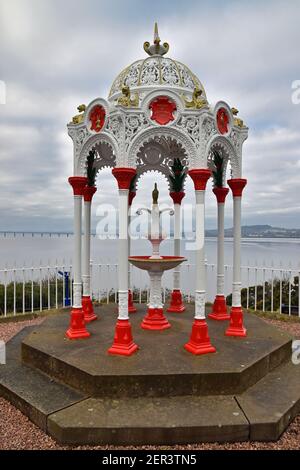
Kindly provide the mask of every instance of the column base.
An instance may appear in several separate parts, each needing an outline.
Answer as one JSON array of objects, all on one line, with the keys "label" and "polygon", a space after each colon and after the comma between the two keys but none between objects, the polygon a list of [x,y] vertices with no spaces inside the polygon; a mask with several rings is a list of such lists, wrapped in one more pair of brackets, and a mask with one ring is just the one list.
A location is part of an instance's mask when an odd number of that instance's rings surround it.
[{"label": "column base", "polygon": [[90,296],[83,296],[82,299],[82,308],[84,315],[84,319],[86,323],[89,323],[95,320],[97,320],[97,317],[94,311],[92,302]]},{"label": "column base", "polygon": [[141,328],[149,330],[164,330],[170,328],[171,326],[167,319],[164,315],[163,312],[163,308],[153,308],[149,307],[147,313],[147,314],[144,318],[141,324]]},{"label": "column base", "polygon": [[70,339],[84,339],[90,337],[90,333],[87,330],[85,326],[84,316],[82,308],[76,308],[74,307],[71,312],[71,315],[70,326],[66,333],[66,337]]},{"label": "column base", "polygon": [[243,325],[243,311],[241,307],[233,307],[231,308],[230,317],[230,324],[228,328],[225,332],[225,336],[244,337],[248,336],[247,335],[247,331],[245,327]]},{"label": "column base", "polygon": [[167,312],[174,313],[181,313],[185,311],[185,307],[182,300],[182,294],[180,290],[178,289],[174,289],[171,294],[171,297],[170,306],[167,310]]},{"label": "column base", "polygon": [[212,310],[212,313],[208,315],[209,318],[217,321],[221,321],[230,320],[230,316],[227,310],[225,295],[217,295],[214,302]]},{"label": "column base", "polygon": [[206,320],[201,320],[195,319],[192,327],[192,331],[191,336],[189,342],[185,344],[184,348],[189,352],[195,355],[199,355],[216,352],[215,347],[211,345],[210,339],[208,335],[208,328]]},{"label": "column base", "polygon": [[108,353],[113,355],[130,356],[138,350],[138,346],[134,343],[132,335],[131,326],[130,322],[127,320],[118,320],[116,324],[114,340],[112,346],[108,349]]},{"label": "column base", "polygon": [[137,311],[137,310],[133,303],[133,295],[131,290],[128,290],[128,312],[131,313],[136,313]]}]

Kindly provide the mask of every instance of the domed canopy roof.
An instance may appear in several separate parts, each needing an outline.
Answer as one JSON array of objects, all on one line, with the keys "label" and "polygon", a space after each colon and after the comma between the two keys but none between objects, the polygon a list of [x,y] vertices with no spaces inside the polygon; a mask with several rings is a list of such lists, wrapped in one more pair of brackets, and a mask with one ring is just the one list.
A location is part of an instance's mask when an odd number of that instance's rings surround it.
[{"label": "domed canopy roof", "polygon": [[137,60],[121,72],[114,81],[109,94],[109,99],[114,100],[120,96],[124,85],[129,86],[131,91],[140,92],[149,90],[158,87],[174,88],[174,91],[191,94],[196,87],[202,90],[202,97],[206,99],[205,91],[199,79],[191,71],[187,66],[177,61],[167,57],[162,56],[168,52],[169,47],[167,43],[161,45],[157,30],[157,26],[155,23],[154,42],[153,46],[148,42],[144,43],[144,49],[151,56],[145,59]]}]

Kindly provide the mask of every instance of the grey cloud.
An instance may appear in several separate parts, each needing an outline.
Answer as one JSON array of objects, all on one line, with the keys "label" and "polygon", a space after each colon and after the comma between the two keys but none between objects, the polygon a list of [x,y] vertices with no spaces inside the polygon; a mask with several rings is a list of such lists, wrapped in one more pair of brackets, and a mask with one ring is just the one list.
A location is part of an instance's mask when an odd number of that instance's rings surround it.
[{"label": "grey cloud", "polygon": [[[210,101],[224,99],[238,108],[251,129],[244,151],[244,175],[249,180],[244,199],[244,223],[268,223],[299,227],[299,199],[295,188],[299,188],[300,142],[299,118],[300,107],[291,103],[291,82],[299,77],[299,53],[296,45],[300,43],[299,20],[300,2],[265,1],[261,2],[218,2],[212,5],[208,2],[172,2],[154,2],[153,7],[160,4],[158,19],[148,14],[146,2],[130,1],[130,8],[120,1],[108,2],[91,0],[84,2],[50,0],[0,0],[1,62],[3,66],[0,78],[7,82],[7,106],[0,106],[0,142],[1,174],[0,178],[2,226],[47,229],[72,229],[72,199],[67,180],[72,171],[72,143],[67,135],[66,125],[79,103],[88,102],[98,96],[106,96],[113,80],[119,71],[131,62],[144,56],[141,43],[152,36],[153,20],[159,20],[161,38],[171,43],[170,56],[186,63],[203,81]],[[106,173],[99,175],[99,191],[95,199],[96,203],[112,202],[117,206],[117,192],[114,179]],[[207,225],[214,228],[216,221],[215,196],[209,195],[207,199]],[[154,176],[142,180],[136,201],[149,204],[148,184],[154,181]],[[163,203],[169,201],[164,177],[159,179]],[[226,212],[227,227],[231,225],[231,201],[229,197]],[[193,202],[192,184],[188,182],[186,202]]]}]

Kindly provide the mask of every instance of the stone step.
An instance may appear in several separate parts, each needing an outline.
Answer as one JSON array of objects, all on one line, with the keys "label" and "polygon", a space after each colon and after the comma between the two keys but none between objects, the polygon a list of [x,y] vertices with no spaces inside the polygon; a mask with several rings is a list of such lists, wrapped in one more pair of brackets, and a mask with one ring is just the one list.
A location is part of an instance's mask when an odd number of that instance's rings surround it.
[{"label": "stone step", "polygon": [[135,398],[129,399],[89,398],[50,416],[48,420],[48,432],[61,443],[72,444],[157,445],[209,442],[253,441],[260,440],[268,441],[277,440],[291,421],[300,411],[300,367],[289,362],[280,366],[243,394],[239,396],[215,396],[197,397],[191,396],[163,398]]},{"label": "stone step", "polygon": [[117,445],[165,445],[217,441],[222,442],[249,440],[249,424],[234,398],[227,396],[200,397],[184,396],[186,397],[154,398],[136,398],[128,399],[90,398],[66,409],[53,414],[48,418],[48,431],[50,435],[63,444]]},{"label": "stone step", "polygon": [[295,365],[290,361],[271,372],[265,377],[241,395],[236,397],[237,401],[242,409],[250,424],[250,441],[256,441],[277,440],[289,424],[300,411],[300,365]]},{"label": "stone step", "polygon": [[7,361],[6,365],[0,365],[0,396],[6,399],[24,413],[33,422],[45,431],[47,430],[47,419],[48,415],[72,405],[87,397],[83,393],[76,391],[69,387],[54,381],[42,373],[22,365],[20,354],[20,344],[22,340],[34,327],[25,328],[11,340],[7,344]]},{"label": "stone step", "polygon": [[[284,355],[280,354],[272,364],[267,374],[245,391],[231,394],[195,395],[192,389],[190,393],[171,396],[115,396],[93,397],[54,380],[39,370],[21,364],[20,346],[29,333],[34,335],[35,327],[25,329],[10,341],[7,346],[7,364],[0,367],[0,394],[18,408],[36,424],[60,442],[68,444],[94,444],[135,445],[152,444],[160,445],[205,442],[222,442],[252,440],[276,440],[300,410],[300,366],[293,365],[290,360],[282,363],[282,357],[287,355],[286,341],[284,341]],[[184,371],[178,370],[177,381],[184,383],[187,377]],[[153,385],[153,375],[149,374],[149,384]],[[131,366],[129,361],[126,366],[130,375]],[[204,370],[199,378],[207,377]],[[123,360],[120,367],[126,367]],[[91,352],[87,358],[93,359]],[[195,366],[195,358],[190,360]],[[72,343],[73,352],[76,345]]]}]

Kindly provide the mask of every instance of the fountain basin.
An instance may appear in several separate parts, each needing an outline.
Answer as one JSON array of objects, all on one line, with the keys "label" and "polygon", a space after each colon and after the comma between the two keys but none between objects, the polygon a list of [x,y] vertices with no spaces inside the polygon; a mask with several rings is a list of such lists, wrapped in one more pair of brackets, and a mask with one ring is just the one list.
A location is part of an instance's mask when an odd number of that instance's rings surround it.
[{"label": "fountain basin", "polygon": [[163,272],[174,268],[183,262],[188,260],[184,257],[168,256],[162,256],[159,258],[153,258],[150,256],[129,256],[129,262],[136,267],[140,269],[145,270],[149,272]]}]

